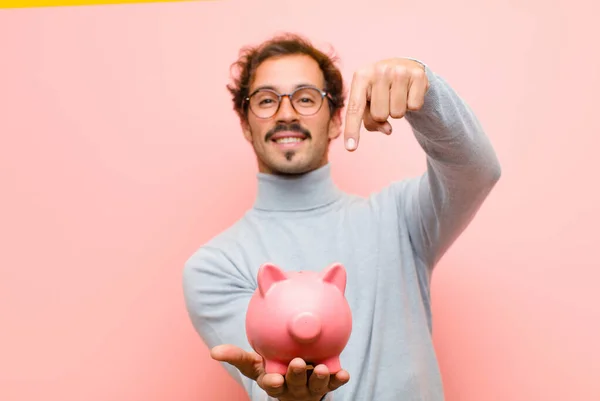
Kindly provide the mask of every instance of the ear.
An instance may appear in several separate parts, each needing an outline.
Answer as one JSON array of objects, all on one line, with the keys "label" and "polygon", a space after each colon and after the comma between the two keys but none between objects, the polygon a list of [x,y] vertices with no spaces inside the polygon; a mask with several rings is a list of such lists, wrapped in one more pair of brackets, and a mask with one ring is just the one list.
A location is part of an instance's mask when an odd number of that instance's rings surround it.
[{"label": "ear", "polygon": [[329,131],[328,135],[330,140],[333,140],[340,136],[342,132],[342,119],[341,112],[339,109],[331,118],[329,124]]},{"label": "ear", "polygon": [[261,295],[264,297],[268,290],[276,283],[287,279],[285,272],[275,265],[271,263],[265,263],[259,268],[258,275],[258,287]]},{"label": "ear", "polygon": [[343,294],[345,291],[346,283],[347,279],[347,275],[346,271],[344,267],[341,263],[333,263],[324,270],[321,275],[323,281],[335,285]]},{"label": "ear", "polygon": [[252,143],[252,134],[248,121],[244,119],[245,120],[241,120],[241,126],[243,134],[246,140],[250,143]]}]

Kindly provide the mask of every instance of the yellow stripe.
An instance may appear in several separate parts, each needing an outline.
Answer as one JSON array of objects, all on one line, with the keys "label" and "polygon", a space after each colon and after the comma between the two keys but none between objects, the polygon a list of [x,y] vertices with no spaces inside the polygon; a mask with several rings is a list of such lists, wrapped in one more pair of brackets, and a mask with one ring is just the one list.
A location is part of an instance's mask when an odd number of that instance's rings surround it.
[{"label": "yellow stripe", "polygon": [[50,7],[73,6],[103,5],[118,4],[147,3],[160,3],[173,2],[196,1],[215,1],[213,0],[0,0],[0,9],[7,8],[29,8]]}]

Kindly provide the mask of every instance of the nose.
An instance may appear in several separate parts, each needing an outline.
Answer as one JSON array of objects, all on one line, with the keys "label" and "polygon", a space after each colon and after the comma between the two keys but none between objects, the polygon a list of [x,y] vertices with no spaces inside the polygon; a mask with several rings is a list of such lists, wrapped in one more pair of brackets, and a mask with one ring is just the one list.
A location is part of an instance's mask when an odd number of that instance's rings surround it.
[{"label": "nose", "polygon": [[322,325],[318,316],[310,312],[306,312],[294,316],[289,322],[289,333],[295,340],[301,343],[310,343],[316,341],[321,332]]},{"label": "nose", "polygon": [[297,112],[295,110],[292,105],[291,100],[288,96],[282,97],[280,106],[276,116],[277,120],[281,122],[289,122],[296,121],[298,118]]}]

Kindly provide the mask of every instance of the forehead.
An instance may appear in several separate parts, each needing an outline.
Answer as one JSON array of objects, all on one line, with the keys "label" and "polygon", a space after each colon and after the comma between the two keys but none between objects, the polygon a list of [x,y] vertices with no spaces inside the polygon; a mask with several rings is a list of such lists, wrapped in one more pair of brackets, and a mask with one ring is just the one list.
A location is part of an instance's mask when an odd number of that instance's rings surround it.
[{"label": "forehead", "polygon": [[324,79],[323,74],[317,62],[309,56],[303,55],[290,55],[267,59],[257,68],[250,90],[251,92],[262,87],[269,87],[281,92],[288,92],[301,85],[313,85],[323,89],[324,83]]}]

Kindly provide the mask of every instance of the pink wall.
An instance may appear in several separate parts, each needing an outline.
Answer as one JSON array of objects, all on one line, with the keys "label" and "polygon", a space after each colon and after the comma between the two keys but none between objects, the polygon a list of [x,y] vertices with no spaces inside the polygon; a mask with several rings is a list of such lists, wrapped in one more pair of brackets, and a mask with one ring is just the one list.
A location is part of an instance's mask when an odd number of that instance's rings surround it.
[{"label": "pink wall", "polygon": [[[225,89],[229,68],[241,44],[256,42],[274,31],[288,29],[306,33],[320,45],[330,43],[339,51],[346,78],[364,62],[392,56],[413,56],[422,59],[443,76],[472,104],[494,142],[503,165],[503,177],[479,215],[439,266],[434,278],[435,339],[450,401],[600,400],[597,362],[600,357],[600,263],[598,259],[600,126],[598,112],[600,59],[595,50],[599,33],[594,2],[497,1],[409,2],[371,0],[368,7],[337,1],[229,1],[0,11],[0,245],[0,401],[151,401],[244,400],[243,394],[208,355],[186,318],[180,287],[182,263],[202,242],[238,218],[253,200],[256,168],[251,150],[242,137]],[[369,133],[357,153],[348,154],[337,141],[332,154],[336,181],[347,190],[365,194],[394,179],[422,172],[424,155],[401,120],[391,138]]]}]

